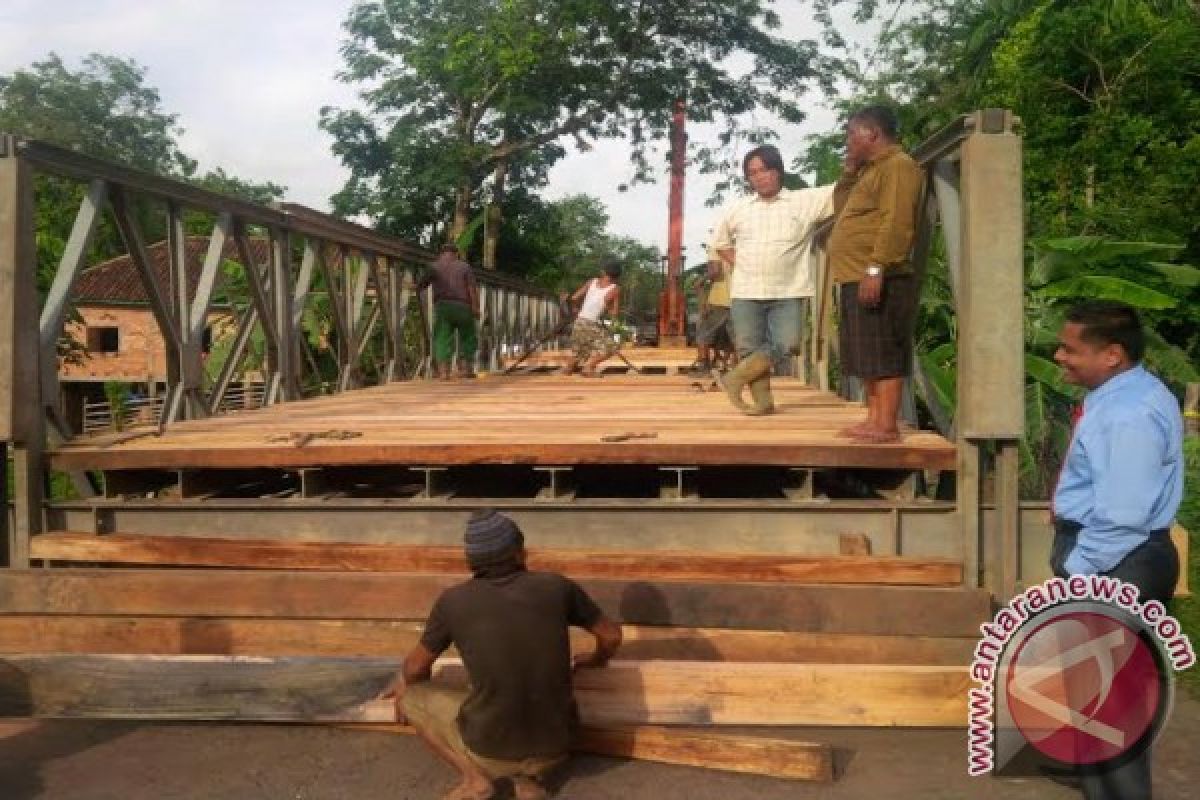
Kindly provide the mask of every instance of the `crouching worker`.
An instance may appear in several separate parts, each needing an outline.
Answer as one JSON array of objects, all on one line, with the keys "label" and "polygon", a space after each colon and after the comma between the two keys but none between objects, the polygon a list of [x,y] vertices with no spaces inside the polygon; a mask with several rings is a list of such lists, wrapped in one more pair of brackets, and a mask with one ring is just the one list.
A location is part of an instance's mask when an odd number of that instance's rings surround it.
[{"label": "crouching worker", "polygon": [[[622,632],[575,582],[558,574],[526,571],[523,534],[511,519],[492,510],[474,512],[465,533],[465,551],[473,578],[443,592],[434,605],[419,643],[405,659],[398,707],[433,753],[458,771],[462,782],[444,797],[448,800],[484,800],[493,796],[493,781],[510,777],[518,800],[532,800],[548,796],[542,782],[546,773],[566,760],[579,720],[571,682],[573,669],[604,666],[620,645]],[[453,643],[461,655],[469,681],[469,691],[429,684],[434,660]],[[584,627],[596,637],[595,651],[571,657],[568,627]]]},{"label": "crouching worker", "polygon": [[610,259],[602,263],[600,276],[589,280],[570,297],[571,308],[579,308],[571,333],[572,360],[563,370],[563,374],[571,374],[582,364],[582,374],[587,377],[596,377],[599,364],[616,353],[617,345],[612,334],[602,322],[604,316],[615,319],[619,312],[620,289],[618,283],[622,271],[619,262]]}]

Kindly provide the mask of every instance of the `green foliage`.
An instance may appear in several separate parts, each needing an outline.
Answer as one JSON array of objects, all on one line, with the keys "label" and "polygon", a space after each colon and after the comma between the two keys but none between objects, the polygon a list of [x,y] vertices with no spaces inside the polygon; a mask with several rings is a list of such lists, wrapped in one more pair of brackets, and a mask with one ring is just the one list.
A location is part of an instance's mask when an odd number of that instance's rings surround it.
[{"label": "green foliage", "polygon": [[104,393],[109,405],[111,418],[116,429],[120,430],[125,419],[131,394],[130,388],[128,384],[116,381],[105,381],[104,386]]},{"label": "green foliage", "polygon": [[607,257],[617,258],[622,264],[622,315],[632,319],[640,319],[657,309],[657,297],[661,287],[659,272],[659,251],[630,238],[608,234],[609,214],[601,201],[589,195],[572,195],[546,203],[524,192],[517,192],[512,198],[516,207],[510,218],[511,226],[502,232],[500,243],[515,270],[531,281],[557,292],[572,292],[599,272],[601,261]]},{"label": "green foliage", "polygon": [[[1194,647],[1200,646],[1200,435],[1185,438],[1184,451],[1186,467],[1183,502],[1177,515],[1177,522],[1189,532],[1189,562],[1180,566],[1187,570],[1192,597],[1175,600],[1172,610],[1182,624],[1184,632],[1188,635]],[[1200,668],[1194,667],[1179,676],[1181,681],[1196,697],[1200,697]]]},{"label": "green foliage", "polygon": [[[177,144],[181,131],[177,115],[162,111],[159,92],[146,83],[146,70],[133,61],[100,54],[87,56],[78,70],[69,69],[53,52],[44,60],[0,77],[0,131],[43,141],[159,175],[192,182],[208,189],[259,203],[269,203],[283,198],[284,188],[271,182],[259,184],[236,177],[218,167],[197,178],[196,163],[182,152]],[[34,211],[39,290],[47,291],[59,263],[86,187],[77,181],[39,174],[34,183]],[[85,263],[93,264],[125,253],[125,246],[110,215],[101,217]],[[166,237],[164,209],[135,198],[133,208],[148,243]],[[210,214],[186,212],[184,225],[189,234],[209,235],[214,221]],[[59,355],[77,359],[82,345],[63,336]],[[241,286],[227,281],[223,292],[245,298],[244,279]]]},{"label": "green foliage", "polygon": [[[890,20],[871,49],[873,59],[856,70],[851,93],[834,104],[842,112],[868,101],[890,99],[897,106],[906,143],[913,146],[963,112],[990,107],[1010,108],[1022,121],[1027,231],[1032,243],[1026,264],[1027,436],[1023,446],[1023,490],[1027,496],[1045,497],[1065,445],[1069,408],[1078,392],[1063,384],[1051,359],[1064,308],[1082,299],[1117,299],[1139,307],[1148,331],[1147,365],[1177,390],[1186,382],[1200,380],[1200,269],[1200,223],[1200,90],[1200,18],[1193,3],[1182,0],[930,0],[879,4],[858,2],[858,14]],[[945,399],[955,360],[943,345],[956,339],[943,255],[938,242],[926,281],[918,329],[918,349],[935,394]],[[841,136],[832,132],[812,140],[801,165],[828,179],[834,177]]]}]

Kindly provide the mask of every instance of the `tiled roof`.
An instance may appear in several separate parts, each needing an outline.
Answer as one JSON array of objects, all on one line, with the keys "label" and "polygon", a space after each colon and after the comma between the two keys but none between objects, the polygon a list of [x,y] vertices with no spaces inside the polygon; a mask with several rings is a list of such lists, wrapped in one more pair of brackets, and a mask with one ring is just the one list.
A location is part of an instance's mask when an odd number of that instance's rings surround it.
[{"label": "tiled roof", "polygon": [[[97,264],[81,272],[75,283],[71,299],[76,304],[134,304],[147,305],[149,301],[138,272],[129,256],[125,255]],[[209,244],[209,238],[204,236],[189,236],[186,240],[186,260],[188,280],[188,297],[194,297]],[[169,297],[169,264],[167,241],[162,241],[149,245],[146,249],[151,269],[161,294],[165,298]],[[251,238],[248,242],[252,257],[260,265],[266,264],[269,256],[269,241],[264,238]],[[240,261],[234,242],[231,238],[225,243],[224,258]]]}]

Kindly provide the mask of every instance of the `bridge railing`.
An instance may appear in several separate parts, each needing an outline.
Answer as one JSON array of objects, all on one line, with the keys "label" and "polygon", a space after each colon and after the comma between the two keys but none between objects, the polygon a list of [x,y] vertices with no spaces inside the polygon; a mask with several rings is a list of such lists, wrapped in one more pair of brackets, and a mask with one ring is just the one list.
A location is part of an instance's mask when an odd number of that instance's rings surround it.
[{"label": "bridge railing", "polygon": [[[429,374],[431,316],[428,299],[416,297],[416,276],[434,257],[427,249],[294,203],[262,205],[112,163],[38,141],[0,134],[0,443],[12,448],[15,494],[15,527],[38,530],[45,479],[43,449],[74,436],[61,405],[58,352],[78,276],[86,267],[101,220],[110,219],[129,258],[166,349],[166,388],[156,425],[222,413],[253,349],[260,349],[264,404],[287,402],[315,392],[333,392]],[[543,289],[506,275],[477,270],[481,292],[481,366],[498,366],[503,354],[548,333],[559,323],[557,299]],[[80,185],[82,197],[61,257],[42,298],[38,283],[35,177],[45,175]],[[215,376],[205,372],[204,333],[220,285],[231,279],[243,284],[248,300],[239,315],[229,354]],[[147,243],[148,220],[165,230],[168,280],[164,283],[156,275]],[[200,225],[208,229],[208,246],[197,276],[189,274],[187,238]],[[315,349],[336,374],[332,379],[311,374],[320,370]],[[327,331],[310,330],[317,307],[329,322]],[[75,475],[75,487],[84,496],[92,492],[88,475]],[[21,563],[26,556],[13,544],[9,562]],[[7,537],[11,543],[29,541],[20,535]]]}]

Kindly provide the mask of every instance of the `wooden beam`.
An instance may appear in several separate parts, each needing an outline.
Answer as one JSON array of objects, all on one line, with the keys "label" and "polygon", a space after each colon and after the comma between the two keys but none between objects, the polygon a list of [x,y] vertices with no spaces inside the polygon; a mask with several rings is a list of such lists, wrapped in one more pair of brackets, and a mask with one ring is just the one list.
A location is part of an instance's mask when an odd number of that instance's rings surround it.
[{"label": "wooden beam", "polygon": [[[393,702],[377,699],[395,676],[400,659],[262,658],[211,656],[17,655],[0,658],[0,715],[75,718],[277,721],[395,721]],[[612,662],[607,668],[580,670],[573,680],[583,722],[595,726],[659,724],[706,725],[795,725],[957,727],[965,723],[969,678],[966,667],[669,662]],[[445,658],[435,667],[436,682],[464,686],[465,674],[460,663]]]},{"label": "wooden beam", "polygon": [[[834,766],[831,747],[825,744],[757,735],[748,735],[687,728],[648,726],[585,727],[581,729],[572,748],[572,752],[760,775],[782,779],[828,782],[834,779]],[[411,725],[380,723],[345,723],[334,727],[354,730],[409,735],[416,735],[416,730]]]},{"label": "wooden beam", "polygon": [[0,658],[0,716],[165,720],[281,720],[379,721],[379,708],[370,704],[396,677],[397,659],[273,659],[208,656],[37,655],[17,655]]},{"label": "wooden beam", "polygon": [[767,776],[784,779],[829,782],[834,778],[833,754],[830,745],[770,737],[648,726],[632,727],[585,727],[581,731],[574,748],[576,752]]},{"label": "wooden beam", "polygon": [[[296,619],[35,615],[0,615],[0,653],[113,653],[155,655],[348,656],[402,656],[418,641],[424,624],[416,620]],[[893,636],[624,625],[620,657],[626,661],[667,660],[751,662],[964,665],[970,662],[976,637]],[[595,645],[591,635],[572,628],[572,651],[585,653]]]},{"label": "wooden beam", "polygon": [[[0,573],[0,613],[230,617],[234,616],[339,619],[423,619],[442,590],[465,580],[463,575],[419,575],[380,573],[101,568],[97,569],[11,570]],[[990,597],[985,591],[916,587],[841,586],[753,583],[702,584],[698,583],[603,580],[585,580],[580,583],[610,616],[631,624],[897,635],[972,636],[990,613]]]},{"label": "wooden beam", "polygon": [[827,468],[864,468],[954,470],[954,451],[893,445],[847,445],[835,448],[824,442],[781,442],[777,444],[689,443],[676,444],[638,440],[636,446],[598,442],[568,443],[478,442],[378,444],[366,439],[357,445],[327,444],[305,448],[258,443],[217,447],[203,444],[185,448],[171,448],[169,442],[154,449],[92,449],[84,445],[55,449],[48,456],[55,469],[204,468],[266,466],[272,467],[339,466],[393,464],[465,465],[488,464],[572,465],[581,464],[640,464],[651,465],[688,463],[704,466],[805,466]]},{"label": "wooden beam", "polygon": [[[386,545],[207,538],[203,539],[135,534],[98,536],[90,533],[56,532],[34,536],[30,557],[49,561],[93,563],[281,569],[438,573],[468,572],[462,548],[414,545]],[[850,583],[865,584],[956,586],[962,582],[961,563],[952,560],[860,555],[819,556],[701,553],[683,551],[529,550],[530,569],[560,572],[577,577],[728,582],[747,581],[834,584]]]}]

